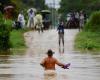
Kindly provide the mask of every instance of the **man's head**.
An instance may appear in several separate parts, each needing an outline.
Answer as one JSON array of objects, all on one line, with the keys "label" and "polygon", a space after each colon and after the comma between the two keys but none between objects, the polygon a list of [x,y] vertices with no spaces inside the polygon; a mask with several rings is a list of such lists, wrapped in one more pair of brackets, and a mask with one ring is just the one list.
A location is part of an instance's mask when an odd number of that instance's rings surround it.
[{"label": "man's head", "polygon": [[47,53],[47,55],[51,57],[51,55],[52,57],[54,53],[50,48]]}]

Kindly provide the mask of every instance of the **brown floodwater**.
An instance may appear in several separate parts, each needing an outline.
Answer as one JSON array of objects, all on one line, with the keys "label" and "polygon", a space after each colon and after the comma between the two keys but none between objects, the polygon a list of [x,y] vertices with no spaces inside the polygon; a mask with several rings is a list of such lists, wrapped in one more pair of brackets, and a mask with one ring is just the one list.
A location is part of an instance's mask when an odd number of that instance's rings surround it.
[{"label": "brown floodwater", "polygon": [[[60,61],[64,63],[71,63],[71,65],[69,69],[63,69],[58,66],[56,66],[56,70],[55,71],[57,74],[56,78],[58,79],[56,80],[100,80],[100,53],[82,53],[78,51],[74,51],[72,46],[74,45],[73,40],[74,42],[74,38],[78,31],[76,30],[66,30],[65,37],[65,42],[64,51],[62,47],[59,48],[58,43],[58,39],[56,31],[52,30],[48,30],[50,31],[45,31],[44,33],[40,34],[37,32],[29,32],[25,34],[25,38],[28,49],[26,51],[22,52],[16,52],[15,55],[1,55],[0,58],[0,80],[44,80],[45,75],[44,74],[44,70],[40,65],[41,60],[46,56],[45,52],[46,53],[48,49],[53,49],[53,51],[55,51],[54,57],[55,57]],[[19,55],[22,54],[24,55]]]}]

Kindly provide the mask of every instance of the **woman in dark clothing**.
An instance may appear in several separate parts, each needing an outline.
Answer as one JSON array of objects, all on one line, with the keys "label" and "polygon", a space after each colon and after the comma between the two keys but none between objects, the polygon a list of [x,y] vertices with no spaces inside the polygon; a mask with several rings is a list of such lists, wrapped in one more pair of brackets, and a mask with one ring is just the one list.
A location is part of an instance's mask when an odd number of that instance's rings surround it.
[{"label": "woman in dark clothing", "polygon": [[62,22],[61,21],[57,29],[58,30],[59,40],[59,47],[61,43],[61,39],[64,47],[64,23]]}]

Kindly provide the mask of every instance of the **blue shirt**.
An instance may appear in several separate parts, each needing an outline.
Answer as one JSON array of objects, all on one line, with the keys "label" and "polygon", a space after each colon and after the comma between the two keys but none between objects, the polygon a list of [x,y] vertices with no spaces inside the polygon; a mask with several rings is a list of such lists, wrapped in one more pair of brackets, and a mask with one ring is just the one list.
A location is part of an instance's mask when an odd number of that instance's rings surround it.
[{"label": "blue shirt", "polygon": [[60,24],[57,29],[59,34],[62,33],[64,34],[64,26]]}]

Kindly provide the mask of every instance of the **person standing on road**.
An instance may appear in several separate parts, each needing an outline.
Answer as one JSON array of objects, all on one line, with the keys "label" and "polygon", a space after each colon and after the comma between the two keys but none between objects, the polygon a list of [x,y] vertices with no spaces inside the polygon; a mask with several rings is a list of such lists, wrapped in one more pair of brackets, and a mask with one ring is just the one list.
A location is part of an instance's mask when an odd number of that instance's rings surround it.
[{"label": "person standing on road", "polygon": [[61,39],[62,41],[63,47],[64,45],[64,25],[63,21],[61,21],[57,29],[58,30],[59,40],[59,47],[61,43]]},{"label": "person standing on road", "polygon": [[32,10],[34,9],[30,9],[28,12],[28,16],[29,18],[27,26],[28,26],[28,27],[33,29],[34,25],[34,20],[35,12]]},{"label": "person standing on road", "polygon": [[41,14],[39,13],[41,12],[38,12],[35,17],[35,21],[34,19],[35,24],[34,24],[39,33],[42,32],[43,32],[43,18]]},{"label": "person standing on road", "polygon": [[79,32],[81,28],[82,29],[83,29],[85,20],[83,19],[85,19],[83,11],[80,11],[80,15],[79,19],[80,23]]},{"label": "person standing on road", "polygon": [[16,20],[20,23],[20,27],[23,28],[25,27],[25,21],[23,13],[23,11],[21,11],[18,16],[18,20]]}]

